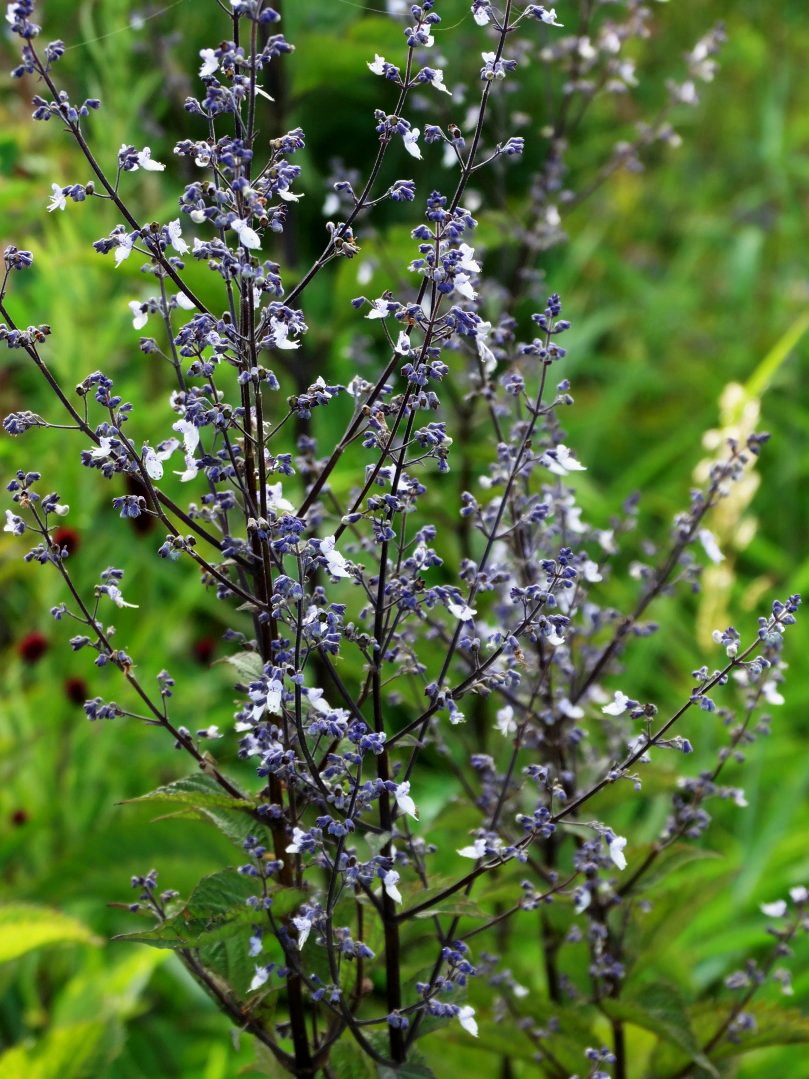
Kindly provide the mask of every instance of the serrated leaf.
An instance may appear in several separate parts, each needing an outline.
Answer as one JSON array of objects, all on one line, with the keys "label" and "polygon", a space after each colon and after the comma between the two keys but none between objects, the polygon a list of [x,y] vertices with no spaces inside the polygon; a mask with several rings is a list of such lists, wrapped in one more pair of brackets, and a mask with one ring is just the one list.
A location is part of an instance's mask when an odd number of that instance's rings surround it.
[{"label": "serrated leaf", "polygon": [[233,655],[227,656],[215,661],[215,664],[225,663],[234,668],[241,682],[248,683],[259,680],[263,673],[263,663],[260,655],[253,651],[244,651]]},{"label": "serrated leaf", "polygon": [[[256,922],[256,912],[246,903],[257,891],[256,881],[230,868],[201,879],[184,908],[153,929],[119,935],[113,939],[148,944],[154,947],[174,949],[201,948],[230,938]],[[302,890],[277,887],[270,891],[275,915],[281,917],[295,910],[307,896]]]},{"label": "serrated leaf", "polygon": [[176,812],[167,814],[158,820],[173,816],[179,816],[207,821],[235,843],[241,845],[246,837],[255,827],[252,814],[256,807],[254,802],[248,799],[235,798],[225,793],[212,777],[199,772],[145,794],[129,800],[125,803],[143,803],[164,805],[176,807]]},{"label": "serrated leaf", "polygon": [[659,1038],[676,1046],[686,1054],[688,1059],[698,1064],[709,1074],[716,1077],[717,1071],[701,1050],[692,1030],[685,1002],[673,988],[662,984],[644,986],[642,997],[606,999],[601,1002],[602,1009],[610,1019],[627,1022],[656,1034]]},{"label": "serrated leaf", "polygon": [[38,948],[54,944],[77,943],[99,945],[103,942],[80,922],[54,909],[25,904],[9,904],[0,906],[0,962],[7,962]]}]

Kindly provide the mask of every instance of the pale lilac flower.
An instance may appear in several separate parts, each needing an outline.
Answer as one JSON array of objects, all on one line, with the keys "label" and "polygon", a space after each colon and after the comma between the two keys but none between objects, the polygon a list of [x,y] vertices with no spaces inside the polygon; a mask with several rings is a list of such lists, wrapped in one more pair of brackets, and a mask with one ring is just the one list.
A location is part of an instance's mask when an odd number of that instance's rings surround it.
[{"label": "pale lilac flower", "polygon": [[[301,916],[294,916],[292,921],[298,931],[297,946],[299,950],[302,950],[307,940],[313,925],[313,921],[311,917]],[[291,850],[288,846],[287,851]],[[300,831],[298,828],[294,831]]]},{"label": "pale lilac flower", "polygon": [[149,477],[154,480],[158,480],[162,478],[163,474],[163,467],[157,452],[149,445],[143,447],[142,458],[143,465]]},{"label": "pale lilac flower", "polygon": [[126,607],[131,608],[136,608],[140,605],[129,603],[125,601],[120,589],[115,584],[109,584],[105,586],[106,593],[113,602],[120,608]]},{"label": "pale lilac flower", "polygon": [[307,838],[307,833],[303,830],[296,826],[297,827],[293,827],[293,833],[292,840],[289,845],[285,848],[286,853],[300,853],[303,841]]},{"label": "pale lilac flower", "polygon": [[383,884],[386,894],[397,903],[402,903],[402,897],[397,885],[399,879],[399,873],[394,870],[389,870],[383,878]]},{"label": "pale lilac flower", "polygon": [[535,8],[539,8],[534,13],[538,15],[540,21],[546,24],[561,28],[565,25],[557,21],[557,15],[555,9],[552,8],[546,9],[541,5],[535,5]]},{"label": "pale lilac flower", "polygon": [[486,26],[490,22],[491,16],[491,11],[488,2],[486,5],[473,8],[473,16],[475,23],[479,26]]},{"label": "pale lilac flower", "polygon": [[242,219],[236,218],[231,222],[230,227],[236,232],[240,242],[246,249],[259,249],[261,246],[261,241],[259,236],[249,225],[247,219]]},{"label": "pale lilac flower", "polygon": [[614,836],[609,842],[609,853],[610,857],[619,870],[624,870],[627,865],[627,861],[623,851],[627,844],[626,838],[621,836]]},{"label": "pale lilac flower", "polygon": [[582,568],[582,574],[585,580],[591,583],[596,583],[602,581],[603,577],[599,571],[597,563],[591,560],[586,560]]},{"label": "pale lilac flower", "polygon": [[701,529],[697,534],[705,552],[710,560],[714,563],[717,564],[724,560],[724,556],[720,549],[716,538],[710,530],[706,529]]},{"label": "pale lilac flower", "polygon": [[55,183],[51,183],[52,193],[50,197],[50,201],[47,207],[47,212],[52,212],[57,209],[62,210],[66,209],[67,200],[66,196],[63,192],[61,186]]},{"label": "pale lilac flower", "polygon": [[478,1026],[475,1017],[475,1009],[469,1005],[464,1005],[459,1008],[457,1017],[462,1027],[470,1034],[475,1037],[478,1037]]},{"label": "pale lilac flower", "polygon": [[476,609],[472,608],[466,604],[454,603],[450,603],[447,605],[450,613],[460,621],[465,622],[470,621],[476,613]]}]

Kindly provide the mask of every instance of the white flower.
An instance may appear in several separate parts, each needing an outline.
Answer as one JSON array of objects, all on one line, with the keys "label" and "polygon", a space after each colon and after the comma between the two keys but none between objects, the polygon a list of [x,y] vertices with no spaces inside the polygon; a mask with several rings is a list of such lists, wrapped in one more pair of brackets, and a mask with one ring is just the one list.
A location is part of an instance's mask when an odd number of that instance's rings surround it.
[{"label": "white flower", "polygon": [[760,904],[760,909],[765,916],[772,918],[780,918],[786,913],[787,905],[786,900],[778,900],[768,903]]},{"label": "white flower", "polygon": [[240,219],[236,218],[231,223],[230,227],[236,232],[240,242],[246,249],[259,249],[261,246],[261,241],[259,236],[249,225],[247,219]]},{"label": "white flower", "polygon": [[367,65],[373,74],[384,75],[384,66],[386,62],[385,58],[375,53],[375,58],[373,63],[367,61]]},{"label": "white flower", "polygon": [[169,241],[174,249],[180,254],[186,254],[189,250],[189,244],[182,238],[181,225],[179,218],[170,221],[167,227]]},{"label": "white flower", "polygon": [[[199,224],[206,220],[206,215],[204,209],[197,208],[190,212],[189,216],[192,221]],[[195,238],[195,250],[197,242]]]},{"label": "white flower", "polygon": [[484,369],[484,372],[488,375],[492,374],[496,368],[497,362],[495,355],[487,343],[488,337],[492,328],[491,322],[485,321],[480,321],[476,328],[476,343],[478,354]]},{"label": "white flower", "polygon": [[710,530],[706,529],[701,529],[698,533],[698,537],[708,557],[713,563],[717,564],[724,560],[724,556],[720,549],[716,538]]},{"label": "white flower", "polygon": [[472,845],[456,850],[460,856],[477,860],[486,856],[486,848],[487,844],[485,839],[481,837],[475,840]]},{"label": "white flower", "polygon": [[540,459],[540,463],[547,467],[552,473],[562,476],[572,471],[586,470],[586,466],[582,465],[565,445],[560,443],[554,449],[543,455]]},{"label": "white flower", "polygon": [[470,300],[476,299],[477,294],[471,284],[469,274],[463,272],[455,273],[453,280],[454,288],[464,297]]},{"label": "white flower", "polygon": [[184,292],[178,292],[175,297],[175,301],[178,307],[188,311],[197,309],[195,304]]},{"label": "white flower", "polygon": [[199,428],[189,420],[181,419],[172,424],[172,428],[183,436],[185,452],[189,454],[193,454],[199,444],[200,439]]},{"label": "white flower", "polygon": [[334,577],[350,577],[351,575],[347,568],[347,564],[346,560],[339,552],[335,550],[335,537],[332,535],[324,538],[320,541],[320,549],[321,553],[326,559],[328,571]]},{"label": "white flower", "polygon": [[475,1017],[475,1009],[467,1004],[459,1008],[457,1017],[462,1027],[470,1034],[475,1037],[478,1037],[478,1026]]},{"label": "white flower", "polygon": [[157,452],[149,445],[143,447],[142,460],[145,469],[148,475],[151,479],[158,480],[162,478],[163,474],[163,467]]},{"label": "white flower", "polygon": [[460,621],[465,622],[470,621],[476,613],[476,609],[471,608],[467,604],[449,603],[447,608],[451,614]]},{"label": "white flower", "polygon": [[25,524],[23,520],[9,509],[6,509],[6,523],[3,529],[4,532],[8,532],[13,534],[20,535],[25,531]]},{"label": "white flower", "polygon": [[809,891],[803,886],[797,886],[790,889],[789,893],[792,900],[797,904],[805,903],[809,897]]},{"label": "white flower", "polygon": [[151,158],[151,152],[150,147],[146,146],[137,155],[138,165],[146,171],[164,171],[165,165]]},{"label": "white flower", "polygon": [[116,269],[131,254],[133,247],[133,242],[132,237],[128,234],[122,234],[118,236],[118,244],[114,255]]},{"label": "white flower", "polygon": [[89,452],[92,458],[101,458],[105,457],[110,453],[111,445],[111,438],[107,436],[102,436],[99,440],[99,445]]},{"label": "white flower", "polygon": [[764,699],[771,705],[783,705],[785,702],[783,695],[778,691],[776,682],[772,680],[765,681],[761,688],[761,692]]},{"label": "white flower", "polygon": [[614,836],[609,842],[609,853],[610,857],[619,870],[624,870],[627,865],[627,861],[623,851],[627,844],[626,838],[621,836]]},{"label": "white flower", "polygon": [[562,28],[564,24],[557,21],[557,17],[555,9],[545,9],[540,15],[540,21],[546,24]]},{"label": "white flower", "polygon": [[445,86],[443,79],[443,71],[435,68],[433,76],[429,81],[433,87],[452,96],[452,92]]},{"label": "white flower", "polygon": [[577,705],[573,705],[568,698],[563,698],[558,703],[558,708],[561,713],[569,718],[575,719],[579,719],[583,717],[585,713],[583,708]]},{"label": "white flower", "polygon": [[410,795],[410,781],[404,781],[396,787],[394,795],[397,806],[401,812],[412,817],[413,819],[418,820],[417,811],[414,801]]},{"label": "white flower", "polygon": [[597,563],[591,560],[586,560],[582,568],[582,574],[585,580],[591,583],[601,582],[604,579],[599,571]]},{"label": "white flower", "polygon": [[383,879],[383,886],[388,896],[396,902],[401,903],[402,899],[401,894],[396,886],[399,880],[399,874],[394,870],[390,870],[385,875]]},{"label": "white flower", "polygon": [[582,913],[590,906],[592,898],[591,890],[587,887],[579,887],[574,893],[574,911],[577,913]]},{"label": "white flower", "polygon": [[270,318],[270,326],[274,340],[274,347],[287,350],[300,348],[300,341],[289,340],[289,325],[281,320]]},{"label": "white flower", "polygon": [[306,837],[307,833],[303,830],[296,826],[297,827],[293,827],[293,834],[292,841],[285,849],[286,853],[299,853],[301,850],[301,843]]},{"label": "white flower", "polygon": [[369,319],[375,319],[386,318],[390,313],[388,307],[388,301],[381,297],[374,300],[371,311],[365,317]]},{"label": "white flower", "polygon": [[182,434],[184,442],[186,470],[182,473],[177,472],[182,482],[188,482],[196,476],[199,467],[193,455],[200,441],[199,429],[189,421],[182,419],[173,424],[171,428]]},{"label": "white flower", "polygon": [[490,20],[490,13],[488,8],[479,7],[473,11],[474,22],[479,26],[484,26],[488,24]]},{"label": "white flower", "polygon": [[47,207],[47,212],[52,212],[57,209],[62,210],[66,208],[67,199],[60,185],[54,183],[51,185],[52,191],[49,203]]},{"label": "white flower", "polygon": [[458,265],[463,270],[473,272],[480,272],[481,268],[479,264],[474,258],[474,249],[465,243],[460,243],[458,250],[462,257]]},{"label": "white flower", "polygon": [[405,150],[417,159],[422,159],[422,154],[417,142],[420,132],[420,128],[412,128],[404,134],[403,139]]},{"label": "white flower", "polygon": [[255,974],[248,988],[248,992],[253,992],[262,986],[268,980],[269,974],[267,967],[263,966],[257,966],[255,969]]},{"label": "white flower", "polygon": [[52,506],[52,512],[61,517],[68,514],[70,509],[69,505],[58,503]]},{"label": "white flower", "polygon": [[139,605],[129,603],[125,601],[119,588],[114,585],[110,584],[105,586],[108,595],[119,608],[127,607],[132,608],[137,608]]},{"label": "white flower", "polygon": [[133,316],[132,324],[134,329],[138,330],[143,328],[147,324],[148,318],[148,312],[143,309],[143,304],[138,301],[129,301],[128,306]]},{"label": "white flower", "polygon": [[282,481],[273,484],[267,484],[266,486],[268,509],[285,513],[293,513],[295,508],[291,502],[283,497]]},{"label": "white flower", "polygon": [[514,718],[513,706],[507,705],[496,712],[496,726],[499,732],[505,737],[510,737],[517,731],[517,724]]},{"label": "white flower", "polygon": [[620,691],[616,691],[612,702],[602,707],[602,713],[613,716],[621,716],[626,710],[630,699]]},{"label": "white flower", "polygon": [[215,73],[219,67],[219,61],[213,49],[201,49],[199,54],[203,61],[199,71],[200,77],[206,77]]}]

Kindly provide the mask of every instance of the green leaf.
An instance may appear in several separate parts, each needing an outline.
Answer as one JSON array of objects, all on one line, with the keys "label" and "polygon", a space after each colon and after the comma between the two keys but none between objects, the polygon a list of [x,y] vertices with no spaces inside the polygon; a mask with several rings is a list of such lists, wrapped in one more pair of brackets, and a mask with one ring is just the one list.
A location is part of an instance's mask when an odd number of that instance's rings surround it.
[{"label": "green leaf", "polygon": [[645,1029],[676,1046],[686,1054],[689,1060],[699,1064],[705,1071],[715,1077],[717,1073],[706,1056],[701,1051],[691,1027],[685,1002],[673,988],[663,984],[644,986],[642,995],[634,998],[604,999],[601,1004],[602,1009],[610,1019],[623,1021]]},{"label": "green leaf", "polygon": [[[256,894],[258,882],[232,869],[226,869],[200,880],[184,908],[153,929],[119,935],[112,939],[144,943],[154,947],[174,949],[198,948],[225,940],[255,923],[257,914],[247,903],[248,898]],[[305,898],[307,893],[299,890],[276,887],[270,891],[273,901],[272,908],[276,916],[280,918],[296,909]]]},{"label": "green leaf", "polygon": [[338,1041],[332,1049],[329,1059],[329,1071],[337,1079],[376,1079],[377,1073],[375,1064],[362,1049],[355,1039],[347,1032]]},{"label": "green leaf", "polygon": [[212,808],[235,808],[251,811],[255,809],[255,803],[247,799],[236,798],[224,793],[216,780],[201,771],[140,796],[126,800],[121,804],[128,804],[144,802],[154,802],[178,806],[188,805],[206,811]]},{"label": "green leaf", "polygon": [[437,1079],[434,1071],[425,1064],[414,1062],[405,1062],[398,1069],[394,1069],[385,1065],[377,1065],[377,1079]]},{"label": "green leaf", "polygon": [[9,904],[0,906],[0,962],[7,962],[38,948],[53,944],[76,943],[99,945],[103,942],[77,920],[54,909],[24,904]]},{"label": "green leaf", "polygon": [[176,807],[176,813],[170,815],[199,819],[209,822],[235,843],[240,845],[255,826],[252,816],[257,804],[248,799],[235,798],[225,793],[211,776],[199,772],[145,794],[129,800],[123,804],[136,803],[160,804]]},{"label": "green leaf", "polygon": [[263,665],[260,654],[253,651],[244,651],[233,655],[227,656],[215,661],[215,664],[226,663],[233,667],[241,681],[247,684],[260,679],[263,673]]},{"label": "green leaf", "polygon": [[49,1030],[34,1047],[15,1047],[0,1055],[0,1074],[6,1079],[55,1079],[95,1079],[119,1053],[123,1042],[123,1034],[119,1023],[97,1020]]}]

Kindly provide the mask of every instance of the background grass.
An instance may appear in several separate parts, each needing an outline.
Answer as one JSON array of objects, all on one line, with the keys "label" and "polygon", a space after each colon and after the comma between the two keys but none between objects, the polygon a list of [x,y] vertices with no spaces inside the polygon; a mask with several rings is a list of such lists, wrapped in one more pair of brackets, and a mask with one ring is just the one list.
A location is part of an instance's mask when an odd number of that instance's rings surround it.
[{"label": "background grass", "polygon": [[[540,268],[572,321],[568,369],[577,406],[564,415],[570,445],[588,466],[582,497],[604,519],[632,492],[642,490],[641,532],[660,534],[686,500],[705,430],[723,425],[719,400],[730,382],[745,384],[773,438],[756,469],[760,482],[753,507],[740,505],[723,538],[735,574],[728,587],[666,602],[656,614],[665,629],[632,655],[624,681],[643,699],[678,700],[702,658],[693,626],[721,624],[722,607],[740,628],[753,626],[764,593],[782,595],[809,587],[807,496],[809,401],[804,390],[809,340],[804,334],[809,298],[806,258],[809,116],[804,106],[809,37],[803,2],[705,0],[655,7],[657,30],[641,57],[641,107],[654,112],[665,74],[713,21],[724,19],[728,36],[716,82],[703,88],[701,107],[676,116],[683,147],[656,153],[644,173],[617,173],[564,221],[570,242],[547,253]],[[0,898],[56,907],[93,931],[93,939],[50,945],[0,963],[0,1046],[47,1045],[74,1024],[103,1014],[104,1029],[81,1057],[68,1041],[63,1075],[229,1077],[252,1058],[250,1047],[232,1048],[224,1022],[170,957],[105,941],[130,926],[128,916],[105,903],[129,901],[128,877],[157,864],[163,884],[186,891],[199,876],[233,857],[225,841],[199,823],[154,822],[146,809],[119,804],[185,770],[170,748],[133,726],[89,725],[64,690],[68,678],[83,678],[89,695],[116,696],[115,679],[65,648],[66,632],[47,613],[62,598],[54,575],[21,562],[19,542],[5,533],[0,541],[0,614],[5,682],[0,710]],[[12,305],[19,323],[49,321],[56,329],[47,360],[69,386],[97,366],[112,373],[125,396],[142,403],[169,388],[169,377],[138,354],[126,301],[147,288],[132,260],[115,271],[89,247],[117,222],[108,208],[70,206],[64,214],[43,214],[51,183],[87,180],[86,170],[56,126],[28,123],[30,87],[14,83],[0,97],[0,240],[35,250],[36,271],[16,279]],[[773,736],[755,746],[738,780],[747,791],[748,808],[720,807],[707,846],[719,855],[682,871],[670,919],[681,913],[677,934],[661,929],[655,944],[656,966],[696,992],[711,990],[764,935],[758,904],[809,880],[807,722],[809,625],[789,634],[787,704],[777,712]],[[129,611],[117,621],[128,651],[143,659],[147,681],[163,665],[195,688],[192,696],[178,696],[177,720],[193,728],[229,718],[228,673],[198,660],[200,642],[217,642],[226,624],[215,603],[155,555],[156,535],[123,534],[106,485],[73,466],[80,447],[35,430],[19,441],[0,439],[2,474],[36,465],[69,503],[81,543],[70,563],[80,582],[91,586],[101,565],[124,564],[147,620]],[[198,133],[182,109],[200,49],[222,37],[214,5],[175,3],[139,30],[125,31],[137,7],[127,0],[49,1],[45,37],[64,36],[71,47],[60,74],[78,97],[101,96],[106,108],[91,124],[100,159],[112,160],[121,142],[151,143],[155,157],[169,162],[174,139]],[[309,0],[285,6],[285,32],[299,50],[289,61],[284,127],[303,126],[308,137],[301,188],[307,192],[290,239],[300,264],[321,245],[323,180],[335,155],[350,165],[367,161],[378,85],[362,73],[372,52],[398,49],[400,31],[357,3]],[[323,364],[349,378],[344,347],[354,325],[344,300],[360,292],[354,262],[307,293],[308,372]],[[53,416],[35,373],[9,351],[0,358],[0,412],[24,407]],[[596,112],[584,127],[572,160],[582,174],[630,113]],[[748,1058],[737,1074],[752,1079],[799,1073],[804,1049],[765,1050]],[[129,176],[147,213],[165,221],[176,211],[167,176]],[[406,250],[406,231],[394,213],[365,242],[366,257]],[[462,1037],[443,1045],[440,1075],[450,1079],[482,1064]],[[638,840],[651,839],[660,819],[635,820],[614,794],[599,807]],[[704,716],[682,732],[697,746],[696,769],[711,762],[718,736]],[[21,662],[19,640],[36,630],[53,645],[35,666]],[[809,977],[805,948],[796,960],[794,1006],[807,1012]],[[513,956],[517,979],[531,985],[537,956]],[[188,266],[193,288],[210,289],[205,271]],[[467,4],[445,3],[447,24],[466,13]],[[340,110],[323,110],[324,96],[339,93]]]}]

